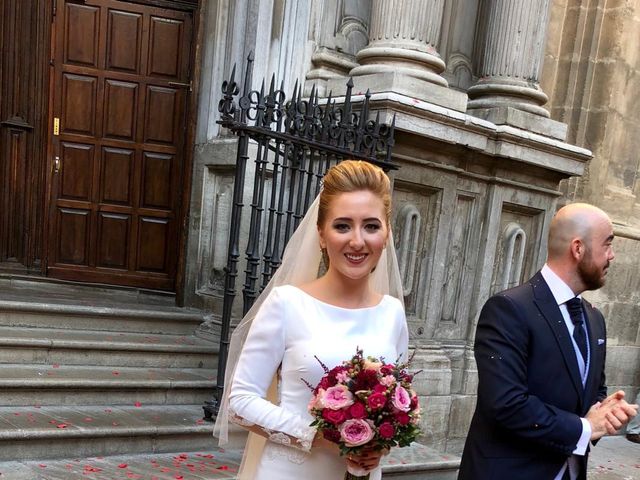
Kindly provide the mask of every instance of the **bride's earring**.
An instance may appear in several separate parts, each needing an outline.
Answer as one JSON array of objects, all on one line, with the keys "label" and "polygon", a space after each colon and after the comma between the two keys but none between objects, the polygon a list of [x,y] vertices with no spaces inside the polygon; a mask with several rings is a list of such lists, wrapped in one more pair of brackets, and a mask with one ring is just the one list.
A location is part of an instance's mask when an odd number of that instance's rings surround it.
[{"label": "bride's earring", "polygon": [[329,264],[330,262],[326,248],[321,247],[322,260],[325,270],[329,268]]}]

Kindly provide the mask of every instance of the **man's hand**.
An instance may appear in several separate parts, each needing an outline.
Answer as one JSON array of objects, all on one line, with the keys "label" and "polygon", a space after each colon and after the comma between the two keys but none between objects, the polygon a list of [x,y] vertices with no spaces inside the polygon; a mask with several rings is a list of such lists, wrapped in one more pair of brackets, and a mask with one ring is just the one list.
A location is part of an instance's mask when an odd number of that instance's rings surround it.
[{"label": "man's hand", "polygon": [[631,420],[637,413],[638,409],[638,405],[630,405],[624,399],[624,391],[620,390],[611,395],[602,401],[597,403],[591,407],[585,418],[590,422],[592,430],[591,441],[596,440],[607,434],[613,435]]}]

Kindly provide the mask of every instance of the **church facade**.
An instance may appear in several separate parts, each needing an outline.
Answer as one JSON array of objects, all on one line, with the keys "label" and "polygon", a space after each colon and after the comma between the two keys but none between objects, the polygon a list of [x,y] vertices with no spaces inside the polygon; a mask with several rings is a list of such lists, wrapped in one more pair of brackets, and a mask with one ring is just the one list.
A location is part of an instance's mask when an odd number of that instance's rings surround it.
[{"label": "church facade", "polygon": [[[487,296],[525,281],[544,264],[548,223],[559,205],[583,200],[605,209],[614,221],[616,255],[605,287],[587,296],[608,320],[607,383],[634,397],[640,385],[640,238],[638,114],[634,98],[640,90],[640,59],[636,54],[640,1],[570,0],[135,0],[1,1],[0,137],[2,210],[0,214],[0,267],[3,271],[90,283],[95,282],[175,292],[178,303],[212,312],[200,330],[203,337],[216,338],[223,295],[237,139],[219,126],[218,101],[234,67],[242,79],[250,51],[254,54],[252,90],[273,76],[289,97],[298,81],[302,95],[341,98],[351,77],[356,108],[368,89],[372,112],[395,128],[393,223],[416,367],[424,372],[415,380],[425,406],[425,443],[442,451],[460,452],[474,408],[477,379],[472,347],[476,319]],[[38,48],[27,48],[29,39],[37,39]]]}]

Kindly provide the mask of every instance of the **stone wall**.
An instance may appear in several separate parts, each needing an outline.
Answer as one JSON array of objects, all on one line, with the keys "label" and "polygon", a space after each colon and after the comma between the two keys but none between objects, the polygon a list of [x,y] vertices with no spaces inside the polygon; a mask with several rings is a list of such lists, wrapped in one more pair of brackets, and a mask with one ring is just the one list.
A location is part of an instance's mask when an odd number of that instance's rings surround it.
[{"label": "stone wall", "polygon": [[611,389],[621,387],[633,399],[640,383],[640,206],[638,199],[639,188],[640,114],[636,104],[640,89],[640,58],[636,46],[640,40],[640,0],[614,1],[556,0],[553,4],[541,84],[550,97],[549,109],[553,118],[567,123],[569,140],[594,152],[583,177],[563,182],[563,202],[584,201],[600,206],[612,217],[617,238],[614,243],[616,257],[611,266],[606,286],[598,291],[585,294],[605,315],[608,327],[607,378]]}]

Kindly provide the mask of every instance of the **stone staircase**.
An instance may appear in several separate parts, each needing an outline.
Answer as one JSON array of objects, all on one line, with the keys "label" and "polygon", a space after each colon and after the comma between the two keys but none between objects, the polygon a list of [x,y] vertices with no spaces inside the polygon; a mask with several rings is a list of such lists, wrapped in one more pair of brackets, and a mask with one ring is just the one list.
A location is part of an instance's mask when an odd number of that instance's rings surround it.
[{"label": "stone staircase", "polygon": [[175,307],[173,298],[147,294],[142,301],[134,291],[74,286],[13,280],[8,284],[0,278],[0,461],[49,459],[76,456],[84,457],[138,453],[153,453],[213,448],[212,425],[202,421],[204,400],[209,399],[213,390],[218,346],[193,335],[203,319],[203,312]]}]

